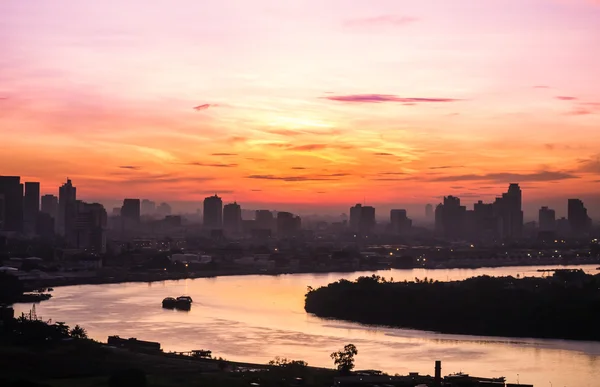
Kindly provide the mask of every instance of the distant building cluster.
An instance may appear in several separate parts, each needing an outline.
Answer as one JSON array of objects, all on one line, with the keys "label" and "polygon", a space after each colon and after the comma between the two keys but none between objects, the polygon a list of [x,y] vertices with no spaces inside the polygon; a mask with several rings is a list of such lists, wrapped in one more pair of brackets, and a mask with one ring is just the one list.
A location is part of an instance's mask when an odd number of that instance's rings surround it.
[{"label": "distant building cluster", "polygon": [[148,199],[125,198],[120,207],[113,208],[109,217],[103,205],[98,203],[87,203],[77,199],[77,190],[70,178],[58,188],[58,195],[46,194],[40,197],[40,182],[21,182],[20,176],[0,176],[0,232],[29,237],[58,238],[66,249],[102,254],[107,251],[107,240],[134,244],[140,248],[153,245],[156,238],[171,238],[169,244],[175,246],[191,234],[213,239],[291,239],[307,236],[323,235],[360,240],[375,236],[384,236],[393,242],[425,237],[433,240],[490,242],[538,237],[544,240],[559,238],[584,238],[591,234],[592,223],[584,203],[578,199],[568,199],[568,217],[557,219],[555,210],[545,206],[540,208],[537,224],[524,223],[522,204],[522,192],[518,183],[510,184],[507,190],[490,203],[476,202],[470,210],[456,196],[447,196],[435,207],[431,204],[426,204],[424,215],[433,228],[415,227],[406,209],[392,209],[389,213],[389,221],[378,223],[375,207],[358,203],[349,209],[349,217],[342,215],[337,222],[330,223],[311,219],[304,226],[301,217],[290,212],[263,209],[253,210],[244,209],[236,202],[225,204],[217,194],[205,198],[202,207],[196,214],[174,215],[168,203],[157,203]]}]

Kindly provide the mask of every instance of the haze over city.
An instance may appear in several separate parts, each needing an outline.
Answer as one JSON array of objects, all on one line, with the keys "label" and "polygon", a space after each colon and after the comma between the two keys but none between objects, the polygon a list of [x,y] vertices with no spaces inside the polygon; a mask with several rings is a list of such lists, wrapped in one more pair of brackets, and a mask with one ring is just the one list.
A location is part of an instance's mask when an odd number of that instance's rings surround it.
[{"label": "haze over city", "polygon": [[217,193],[228,201],[238,200],[248,208],[269,207],[283,210],[344,212],[352,204],[366,202],[380,207],[400,203],[409,209],[440,202],[443,195],[458,195],[465,204],[481,199],[490,201],[514,181],[522,184],[525,215],[533,218],[541,205],[553,206],[561,216],[566,214],[566,199],[576,196],[585,200],[592,216],[599,213],[600,157],[600,91],[597,86],[600,3],[590,0],[496,0],[474,5],[472,1],[306,1],[298,2],[262,1],[178,2],[58,1],[29,2],[10,0],[0,3],[1,24],[0,93],[1,166],[3,175],[21,175],[24,181],[41,181],[42,193],[53,193],[69,176],[80,188],[80,198],[112,204],[132,195],[180,203],[181,210],[194,210],[206,196]]}]

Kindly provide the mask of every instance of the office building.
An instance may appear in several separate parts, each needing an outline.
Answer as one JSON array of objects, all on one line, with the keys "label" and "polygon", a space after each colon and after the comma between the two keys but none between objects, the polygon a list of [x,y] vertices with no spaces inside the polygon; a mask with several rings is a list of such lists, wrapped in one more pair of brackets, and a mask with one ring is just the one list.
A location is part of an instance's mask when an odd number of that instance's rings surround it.
[{"label": "office building", "polygon": [[299,216],[295,216],[291,213],[287,212],[278,212],[277,217],[277,233],[278,237],[283,238],[291,237],[296,235],[300,232],[301,224],[301,220]]},{"label": "office building", "polygon": [[76,243],[75,226],[77,215],[77,210],[76,187],[74,187],[70,179],[66,179],[68,181],[59,188],[59,199],[58,228],[58,234],[64,237],[68,246],[72,246]]},{"label": "office building", "polygon": [[23,185],[21,184],[19,176],[0,176],[0,192],[2,208],[0,211],[0,231],[16,232],[21,233],[23,230]]},{"label": "office building", "polygon": [[101,204],[95,203],[86,203],[81,201],[77,201],[77,216],[75,226],[76,242],[73,247],[87,251],[87,252],[101,254],[106,253],[106,237],[105,232],[107,225],[107,213],[105,209]]},{"label": "office building", "polygon": [[141,210],[140,199],[125,198],[123,202],[121,209],[121,215],[122,229],[125,231],[130,231],[134,230],[138,228],[140,223]]},{"label": "office building", "polygon": [[25,182],[24,187],[25,189],[23,201],[23,225],[25,235],[32,236],[36,234],[36,224],[37,218],[40,208],[40,182]]},{"label": "office building", "polygon": [[434,219],[434,210],[432,204],[427,204],[425,207],[425,215],[426,219],[430,221]]},{"label": "office building", "polygon": [[368,234],[373,232],[376,223],[375,216],[375,208],[371,206],[364,206],[360,204],[356,204],[355,206],[350,208],[350,229],[354,232],[364,234]]},{"label": "office building", "polygon": [[390,212],[390,219],[391,229],[394,234],[405,235],[409,234],[411,230],[412,226],[412,220],[407,217],[407,211],[404,209],[392,209]]},{"label": "office building", "polygon": [[589,233],[591,226],[591,219],[589,218],[587,210],[583,202],[579,199],[568,199],[568,219],[572,235],[576,237],[587,235]]},{"label": "office building", "polygon": [[448,196],[444,197],[443,204],[436,209],[436,227],[442,236],[449,239],[455,239],[464,238],[466,233],[466,207],[461,205],[460,198],[452,196]]},{"label": "office building", "polygon": [[163,218],[169,215],[171,215],[172,211],[172,210],[171,206],[167,203],[162,202],[156,209],[156,212],[159,217],[163,217]]},{"label": "office building", "polygon": [[225,205],[223,209],[223,228],[226,235],[231,236],[236,236],[242,234],[242,213],[241,206],[235,202]]},{"label": "office building", "polygon": [[547,207],[542,207],[539,211],[538,224],[539,222],[539,231],[543,233],[552,232],[556,232],[556,217],[555,210],[551,209]]},{"label": "office building", "polygon": [[268,210],[257,210],[255,213],[255,230],[267,230],[272,231],[274,228],[274,217],[272,212]]},{"label": "office building", "polygon": [[141,214],[144,215],[154,215],[156,212],[156,203],[147,199],[143,199],[141,205]]},{"label": "office building", "polygon": [[55,222],[55,218],[49,214],[45,212],[40,211],[37,216],[36,225],[36,235],[43,239],[49,240],[53,240],[55,236],[56,228]]},{"label": "office building", "polygon": [[507,192],[502,194],[502,197],[496,199],[494,206],[495,215],[499,218],[500,237],[507,239],[517,239],[522,237],[523,227],[522,194],[519,184],[511,183]]},{"label": "office building", "polygon": [[41,212],[49,215],[53,218],[56,224],[59,208],[59,200],[57,196],[49,194],[41,196]]},{"label": "office building", "polygon": [[211,196],[204,199],[203,214],[203,221],[204,229],[209,230],[217,230],[222,229],[223,223],[222,219],[223,215],[223,208],[222,199],[215,194],[214,196]]}]

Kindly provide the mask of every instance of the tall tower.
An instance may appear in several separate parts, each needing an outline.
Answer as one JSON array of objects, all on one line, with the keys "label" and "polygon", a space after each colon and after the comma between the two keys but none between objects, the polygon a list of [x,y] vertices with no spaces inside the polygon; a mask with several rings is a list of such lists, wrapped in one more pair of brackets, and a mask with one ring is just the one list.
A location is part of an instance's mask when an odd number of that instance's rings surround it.
[{"label": "tall tower", "polygon": [[23,186],[20,182],[20,176],[0,176],[0,230],[4,231],[23,232]]},{"label": "tall tower", "polygon": [[40,207],[40,182],[27,182],[24,184],[25,188],[25,193],[23,201],[23,211],[24,231],[26,235],[31,236],[36,234],[36,222]]},{"label": "tall tower", "polygon": [[225,232],[229,235],[239,235],[242,230],[242,220],[241,209],[240,205],[235,202],[225,205],[223,209],[223,227]]},{"label": "tall tower", "polygon": [[67,178],[67,182],[59,188],[59,203],[58,226],[59,235],[64,236],[68,244],[72,245],[76,244],[76,239],[75,226],[77,215],[77,210],[76,187],[73,186],[71,180]]},{"label": "tall tower", "polygon": [[204,202],[203,221],[205,229],[214,230],[222,229],[223,224],[222,220],[223,214],[223,208],[222,199],[216,195],[209,197],[205,198]]}]

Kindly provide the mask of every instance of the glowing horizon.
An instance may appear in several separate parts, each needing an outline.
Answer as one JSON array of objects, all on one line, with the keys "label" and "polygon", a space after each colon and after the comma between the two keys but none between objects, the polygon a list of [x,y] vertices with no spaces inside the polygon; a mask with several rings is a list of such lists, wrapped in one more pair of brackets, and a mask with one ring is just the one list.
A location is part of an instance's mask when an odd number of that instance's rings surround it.
[{"label": "glowing horizon", "polygon": [[133,197],[196,202],[213,193],[247,202],[354,204],[367,194],[372,202],[435,203],[435,196],[454,194],[468,202],[475,197],[488,200],[506,190],[508,183],[519,182],[529,198],[595,195],[600,184],[600,89],[597,84],[597,70],[600,66],[600,3],[593,0],[493,0],[484,3],[466,0],[443,3],[431,0],[322,1],[228,0],[207,4],[189,0],[141,2],[56,0],[33,2],[6,0],[0,3],[0,50],[0,166],[0,173],[42,183],[42,193],[55,193],[68,176],[78,188],[78,195],[103,199]]}]

